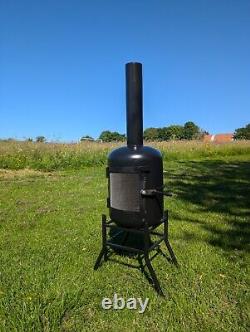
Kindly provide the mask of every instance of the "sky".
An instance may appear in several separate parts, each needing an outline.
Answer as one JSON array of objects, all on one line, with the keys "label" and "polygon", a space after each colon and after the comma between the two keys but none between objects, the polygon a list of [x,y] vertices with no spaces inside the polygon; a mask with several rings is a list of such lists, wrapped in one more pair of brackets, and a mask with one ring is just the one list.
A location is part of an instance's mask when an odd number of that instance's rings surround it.
[{"label": "sky", "polygon": [[194,121],[198,126],[212,134],[232,132],[237,128],[245,126],[250,120],[250,0],[87,0],[0,0],[0,138],[11,138],[22,139],[42,135],[50,140],[75,141],[85,134],[97,138],[104,129],[124,133],[126,129],[125,84],[125,64],[130,61],[143,63],[144,127],[160,127],[176,124],[182,125],[187,121]]}]

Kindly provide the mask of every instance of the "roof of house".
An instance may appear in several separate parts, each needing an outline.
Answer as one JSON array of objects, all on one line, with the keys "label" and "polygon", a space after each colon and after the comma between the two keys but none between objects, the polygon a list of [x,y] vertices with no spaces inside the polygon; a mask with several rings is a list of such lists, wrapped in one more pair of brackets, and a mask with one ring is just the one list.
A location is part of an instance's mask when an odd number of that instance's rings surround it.
[{"label": "roof of house", "polygon": [[203,139],[204,142],[209,142],[220,143],[224,143],[233,141],[233,133],[222,133],[224,134],[209,135],[205,135]]}]

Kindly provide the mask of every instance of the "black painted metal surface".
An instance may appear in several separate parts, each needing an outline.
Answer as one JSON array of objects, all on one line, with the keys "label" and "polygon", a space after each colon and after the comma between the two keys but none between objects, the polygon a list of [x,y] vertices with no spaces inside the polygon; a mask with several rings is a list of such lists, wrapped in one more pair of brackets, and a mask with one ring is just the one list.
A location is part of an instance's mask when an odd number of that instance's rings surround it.
[{"label": "black painted metal surface", "polygon": [[[108,157],[109,200],[110,218],[119,225],[124,227],[139,228],[146,224],[151,225],[156,225],[160,223],[163,217],[163,195],[161,192],[163,189],[163,166],[161,153],[157,150],[151,147],[143,146],[143,127],[142,104],[142,65],[139,63],[128,63],[126,66],[126,90],[127,112],[127,146],[116,149],[111,152]],[[153,195],[143,195],[143,190],[155,190]],[[126,176],[119,176],[119,174],[126,174]],[[132,175],[137,175],[137,178]],[[120,183],[113,183],[117,181]]]},{"label": "black painted metal surface", "polygon": [[142,85],[142,64],[138,63],[127,63],[126,66],[126,104],[127,126],[127,146],[136,146],[143,145],[143,95],[142,90],[143,92]]}]

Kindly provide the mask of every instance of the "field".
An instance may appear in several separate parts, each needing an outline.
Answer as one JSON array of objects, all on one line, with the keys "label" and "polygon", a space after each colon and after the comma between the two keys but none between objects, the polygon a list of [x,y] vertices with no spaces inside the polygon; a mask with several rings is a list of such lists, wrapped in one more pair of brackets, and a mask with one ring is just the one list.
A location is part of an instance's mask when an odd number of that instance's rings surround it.
[{"label": "field", "polygon": [[[96,271],[92,270],[101,245],[100,219],[102,213],[107,213],[106,204],[107,186],[105,176],[106,155],[116,144],[87,143],[75,144],[45,144],[14,142],[0,142],[0,331],[184,331],[249,331],[249,235],[250,213],[250,143],[242,142],[223,145],[211,145],[198,142],[154,143],[163,153],[165,183],[174,196],[165,200],[165,207],[169,209],[170,223],[169,237],[180,265],[178,268],[168,262],[164,256],[158,255],[152,262],[165,294],[165,298],[159,297],[140,271],[111,261],[105,263]],[[100,303],[104,297],[113,298],[114,293],[125,298],[134,297],[149,298],[149,304],[143,315],[136,310],[103,310]],[[120,255],[119,260],[125,263],[136,263],[135,259]],[[163,244],[161,249],[167,254]]]}]

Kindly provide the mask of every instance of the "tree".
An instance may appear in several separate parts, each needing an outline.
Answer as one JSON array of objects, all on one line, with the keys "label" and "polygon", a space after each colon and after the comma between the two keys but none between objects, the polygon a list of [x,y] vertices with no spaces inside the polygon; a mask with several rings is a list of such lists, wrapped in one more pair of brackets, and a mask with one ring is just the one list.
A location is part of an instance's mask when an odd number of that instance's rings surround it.
[{"label": "tree", "polygon": [[160,132],[159,128],[154,128],[150,127],[152,128],[148,128],[144,130],[144,134],[143,135],[145,140],[149,141],[153,141],[161,139],[160,138]]},{"label": "tree", "polygon": [[104,131],[100,134],[99,139],[103,141],[104,142],[120,141],[124,141],[125,139],[125,135],[123,134],[121,134],[115,131],[116,132],[112,132],[107,130],[105,131]]},{"label": "tree", "polygon": [[179,140],[183,138],[183,126],[179,125],[172,125],[170,126],[161,128],[160,131],[160,139],[164,141],[169,140]]},{"label": "tree", "polygon": [[250,140],[250,124],[247,124],[245,127],[236,129],[234,133],[234,139],[241,139]]},{"label": "tree", "polygon": [[194,124],[194,122],[189,121],[184,124],[183,137],[185,139],[190,140],[199,138],[200,132],[200,130],[198,126]]},{"label": "tree", "polygon": [[204,132],[200,130],[200,128],[192,122],[190,121],[191,122],[186,122],[184,126],[178,125],[171,125],[167,127],[155,128],[149,128],[144,131],[144,139],[146,140],[150,140],[154,141],[156,140],[160,141],[175,140],[188,139],[186,140],[193,139],[201,139],[204,134]]},{"label": "tree", "polygon": [[26,142],[33,142],[33,139],[32,138],[28,138],[27,137]]},{"label": "tree", "polygon": [[[184,139],[188,140],[197,139],[201,139],[207,132],[202,130],[193,122],[189,121],[184,124],[184,126],[180,125],[171,125],[167,127],[163,127],[157,128],[151,127],[144,130],[143,136],[145,140],[150,141],[156,141],[179,140]],[[101,133],[99,139],[105,142],[118,141],[122,141],[125,139],[125,135],[122,135],[117,132],[113,132],[106,130]]]},{"label": "tree", "polygon": [[43,136],[37,136],[36,138],[36,142],[43,143],[47,142],[46,141],[46,138]]},{"label": "tree", "polygon": [[84,136],[82,136],[80,140],[81,142],[84,141],[94,141],[94,138],[90,137],[92,136],[86,135]]}]

